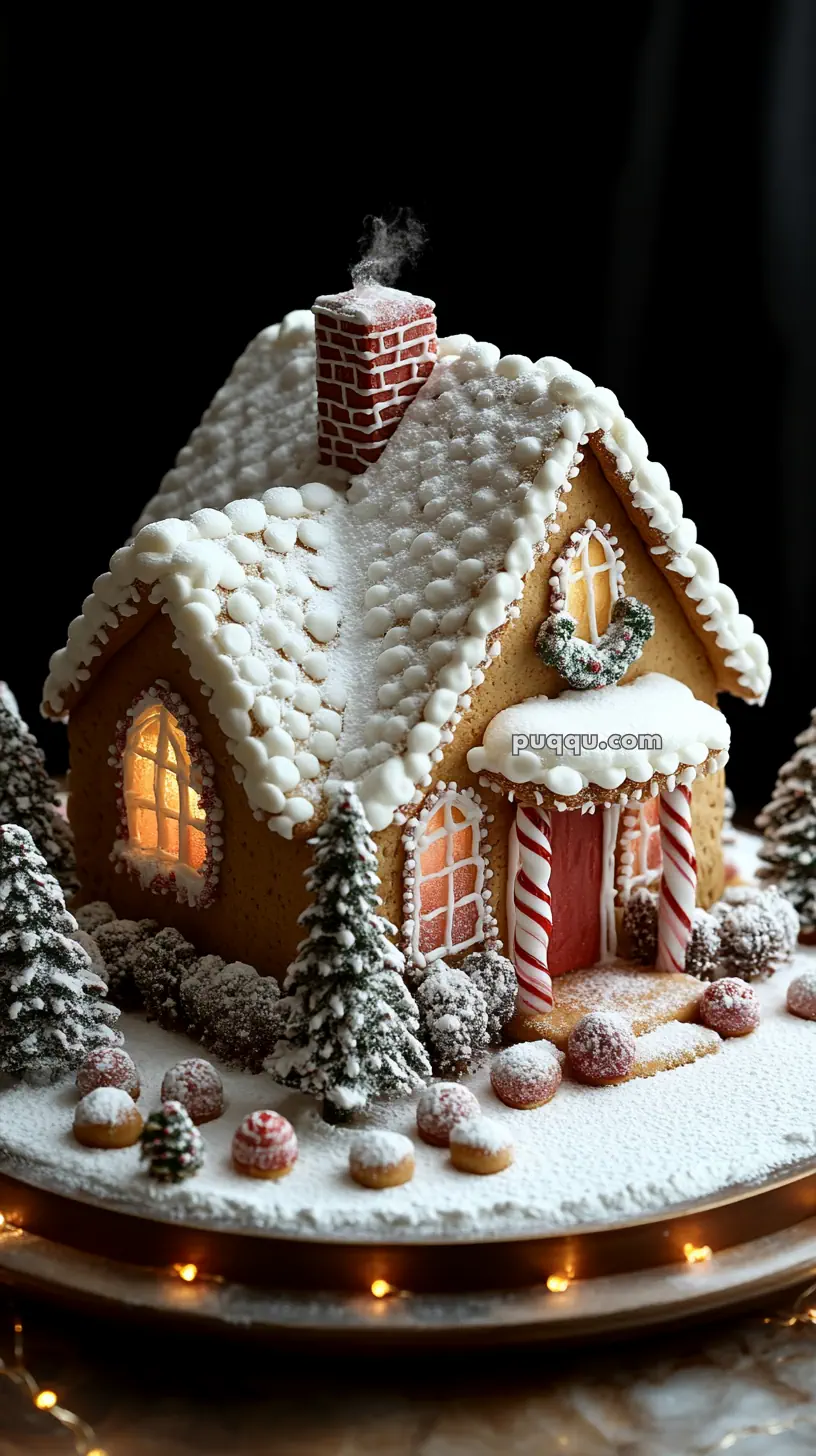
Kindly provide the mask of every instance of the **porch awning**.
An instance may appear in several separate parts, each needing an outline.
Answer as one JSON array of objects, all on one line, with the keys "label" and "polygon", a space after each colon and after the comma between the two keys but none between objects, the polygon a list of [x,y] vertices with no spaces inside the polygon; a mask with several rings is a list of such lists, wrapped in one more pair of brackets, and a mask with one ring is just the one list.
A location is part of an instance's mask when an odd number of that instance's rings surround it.
[{"label": "porch awning", "polygon": [[556,698],[530,698],[499,713],[487,726],[482,745],[469,750],[468,767],[482,776],[482,784],[528,802],[551,803],[567,809],[583,803],[614,803],[644,798],[677,784],[690,785],[698,774],[716,772],[727,763],[731,729],[718,709],[695,698],[688,686],[662,674],[648,673],[627,684],[586,691],[567,691]]}]

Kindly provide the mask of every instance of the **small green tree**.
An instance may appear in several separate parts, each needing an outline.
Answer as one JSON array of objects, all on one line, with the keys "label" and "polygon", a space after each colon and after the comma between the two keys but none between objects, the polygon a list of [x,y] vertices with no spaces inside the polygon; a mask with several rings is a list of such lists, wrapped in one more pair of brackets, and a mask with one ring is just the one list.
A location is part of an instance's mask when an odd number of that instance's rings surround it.
[{"label": "small green tree", "polygon": [[178,1182],[196,1173],[203,1164],[203,1142],[202,1135],[181,1103],[173,1100],[168,1100],[148,1118],[141,1135],[140,1157],[149,1163],[149,1175],[163,1182]]},{"label": "small green tree", "polygon": [[67,894],[73,893],[77,887],[72,835],[69,824],[59,813],[57,807],[57,786],[46,770],[43,752],[22,718],[0,699],[0,824],[15,824],[27,829],[49,868]]},{"label": "small green tree", "polygon": [[771,800],[755,822],[765,835],[759,857],[764,861],[758,870],[759,878],[773,882],[799,913],[802,936],[809,939],[816,936],[816,708],[811,715],[811,723],[795,740],[798,750],[780,770]]},{"label": "small green tree", "polygon": [[118,1045],[123,1038],[113,1029],[119,1010],[107,1002],[104,982],[94,973],[88,953],[70,937],[78,925],[65,908],[63,894],[26,829],[8,824],[0,826],[0,1070],[12,1077],[47,1083],[67,1076],[99,1045]]},{"label": "small green tree", "polygon": [[287,974],[279,1007],[281,1031],[274,1050],[264,1066],[275,1080],[322,1099],[322,1115],[327,1122],[343,1122],[375,1097],[403,1095],[421,1085],[432,1075],[426,1051],[415,1034],[420,1026],[416,1004],[402,981],[403,955],[387,937],[395,929],[379,913],[377,856],[360,803],[350,786],[342,784],[332,798],[327,817],[312,841],[315,857],[305,879],[314,901],[299,918],[308,931]]}]

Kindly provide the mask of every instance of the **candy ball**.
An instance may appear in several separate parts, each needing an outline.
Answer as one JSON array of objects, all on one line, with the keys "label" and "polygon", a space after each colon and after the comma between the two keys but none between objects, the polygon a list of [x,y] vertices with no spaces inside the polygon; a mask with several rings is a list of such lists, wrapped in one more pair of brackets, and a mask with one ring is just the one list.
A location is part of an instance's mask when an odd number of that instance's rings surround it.
[{"label": "candy ball", "polygon": [[799,975],[790,982],[787,993],[787,1009],[793,1014],[803,1019],[816,1021],[816,971],[811,970]]},{"label": "candy ball", "polygon": [[700,1001],[700,1018],[703,1024],[726,1038],[744,1036],[754,1031],[760,1022],[760,1003],[757,994],[747,982],[735,977],[726,977],[713,982],[707,987]]},{"label": "candy ball", "polygon": [[600,1086],[626,1078],[634,1065],[636,1054],[636,1040],[630,1023],[619,1013],[612,1011],[589,1012],[580,1019],[569,1035],[567,1052],[570,1068],[577,1080],[593,1086]]},{"label": "candy ball", "polygon": [[165,1073],[161,1088],[161,1101],[179,1101],[197,1126],[222,1116],[224,1108],[223,1088],[220,1075],[208,1060],[200,1058],[189,1058],[176,1064]]}]

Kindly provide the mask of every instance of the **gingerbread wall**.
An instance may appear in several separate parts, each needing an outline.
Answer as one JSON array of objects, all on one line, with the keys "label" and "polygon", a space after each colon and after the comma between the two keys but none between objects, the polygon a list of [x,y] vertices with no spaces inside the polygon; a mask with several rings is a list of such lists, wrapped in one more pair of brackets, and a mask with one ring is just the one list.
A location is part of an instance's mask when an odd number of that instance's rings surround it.
[{"label": "gingerbread wall", "polygon": [[[658,671],[685,683],[699,699],[716,705],[716,679],[701,642],[690,627],[667,581],[653,561],[591,451],[587,450],[571,493],[564,497],[567,508],[553,550],[539,561],[526,583],[519,617],[503,631],[501,656],[491,665],[483,684],[472,692],[472,703],[435,773],[434,780],[474,786],[495,818],[490,831],[493,906],[498,919],[500,940],[507,944],[505,905],[509,832],[515,816],[515,806],[505,797],[478,787],[478,776],[467,768],[468,749],[481,742],[486,726],[497,713],[514,703],[535,695],[557,696],[564,688],[560,676],[543,664],[534,646],[540,622],[549,614],[550,580],[553,562],[572,533],[590,517],[600,524],[609,522],[624,552],[625,592],[649,603],[655,617],[656,628],[641,657],[622,681],[631,681],[640,674]],[[722,895],[724,880],[720,842],[724,779],[722,774],[696,780],[693,789],[693,832],[698,862],[698,902],[707,907]],[[403,829],[393,826],[376,837],[380,844],[385,914],[398,925],[402,924]]]},{"label": "gingerbread wall", "polygon": [[[228,960],[244,960],[262,972],[284,973],[302,934],[295,920],[307,902],[302,874],[312,854],[305,840],[285,841],[252,816],[243,788],[235,781],[223,734],[209,711],[208,702],[189,673],[186,657],[172,646],[173,630],[166,616],[157,614],[109,660],[71,713],[69,724],[71,763],[68,812],[75,833],[82,902],[106,899],[122,918],[152,917],[162,924],[175,926],[203,953],[218,953]],[[107,765],[118,722],[137,697],[159,677],[181,695],[198,721],[204,744],[215,764],[215,786],[224,808],[224,857],[214,900],[205,910],[178,903],[173,896],[153,893],[127,872],[117,872],[108,855],[119,832],[114,768]]]}]

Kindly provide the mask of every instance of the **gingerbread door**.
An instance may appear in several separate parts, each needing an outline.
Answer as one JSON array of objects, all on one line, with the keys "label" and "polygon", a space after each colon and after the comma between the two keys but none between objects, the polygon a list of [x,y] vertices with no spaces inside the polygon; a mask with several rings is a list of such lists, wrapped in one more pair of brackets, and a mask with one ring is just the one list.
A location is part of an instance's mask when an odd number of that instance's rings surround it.
[{"label": "gingerbread door", "polygon": [[604,816],[602,812],[583,814],[579,811],[552,813],[550,830],[552,859],[550,885],[552,928],[548,958],[548,972],[554,977],[571,970],[594,966],[601,957],[601,912],[604,859]]}]

